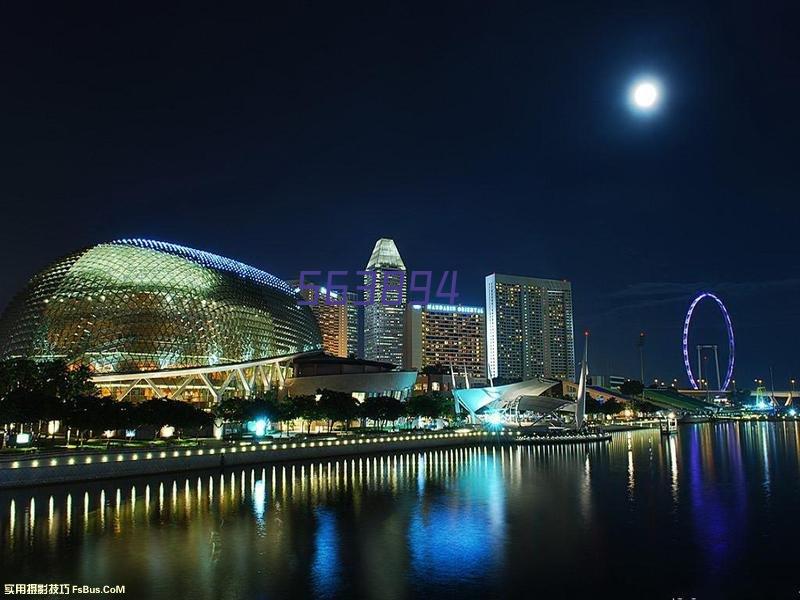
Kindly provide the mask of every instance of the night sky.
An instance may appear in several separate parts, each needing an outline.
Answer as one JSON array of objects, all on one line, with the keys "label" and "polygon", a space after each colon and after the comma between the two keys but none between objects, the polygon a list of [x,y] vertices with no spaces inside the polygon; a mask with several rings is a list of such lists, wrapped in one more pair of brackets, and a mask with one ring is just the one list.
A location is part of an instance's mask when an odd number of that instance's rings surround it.
[{"label": "night sky", "polygon": [[[483,305],[483,277],[492,271],[573,281],[576,334],[591,329],[590,370],[638,377],[637,333],[647,331],[645,376],[685,381],[679,344],[684,314],[694,292],[707,289],[719,293],[730,309],[737,336],[737,383],[740,388],[774,370],[776,388],[800,374],[797,346],[799,274],[797,259],[800,115],[800,38],[796,8],[764,2],[701,7],[700,3],[555,3],[552,7],[490,3],[397,3],[391,8],[369,3],[261,3],[261,12],[220,7],[205,11],[192,2],[152,12],[128,12],[113,3],[7,3],[0,12],[3,236],[1,304],[41,266],[81,246],[122,237],[148,237],[205,249],[247,262],[288,279],[304,270],[363,269],[377,237],[394,238],[409,269],[459,272],[460,302]],[[642,73],[660,78],[665,100],[657,114],[644,118],[631,112],[627,102],[629,84]],[[721,316],[709,305],[700,310],[691,343],[725,343]]]}]

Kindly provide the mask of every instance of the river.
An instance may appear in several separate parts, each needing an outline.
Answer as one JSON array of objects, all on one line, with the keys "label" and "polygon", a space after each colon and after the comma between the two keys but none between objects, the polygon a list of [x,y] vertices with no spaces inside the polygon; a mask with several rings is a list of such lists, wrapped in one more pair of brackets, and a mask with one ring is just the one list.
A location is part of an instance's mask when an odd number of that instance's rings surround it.
[{"label": "river", "polygon": [[662,438],[656,429],[614,434],[612,441],[582,446],[474,446],[273,465],[17,490],[0,493],[0,554],[4,584],[61,584],[97,587],[124,585],[126,598],[465,598],[797,598],[800,584],[796,569],[800,531],[795,510],[800,498],[800,429],[795,423],[757,423],[686,424],[675,437]]}]

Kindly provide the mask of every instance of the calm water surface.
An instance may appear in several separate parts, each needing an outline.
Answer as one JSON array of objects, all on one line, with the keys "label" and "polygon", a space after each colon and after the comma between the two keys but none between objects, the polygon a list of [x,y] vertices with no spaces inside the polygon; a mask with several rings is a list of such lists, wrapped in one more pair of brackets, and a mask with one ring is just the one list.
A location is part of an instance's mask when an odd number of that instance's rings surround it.
[{"label": "calm water surface", "polygon": [[3,583],[66,583],[96,586],[126,584],[127,598],[406,598],[419,597],[508,598],[796,598],[800,597],[798,502],[800,498],[800,429],[793,424],[727,424],[683,426],[678,436],[663,440],[656,430],[615,434],[613,442],[580,447],[496,447],[491,445],[239,469],[14,491],[0,494],[0,547]]}]

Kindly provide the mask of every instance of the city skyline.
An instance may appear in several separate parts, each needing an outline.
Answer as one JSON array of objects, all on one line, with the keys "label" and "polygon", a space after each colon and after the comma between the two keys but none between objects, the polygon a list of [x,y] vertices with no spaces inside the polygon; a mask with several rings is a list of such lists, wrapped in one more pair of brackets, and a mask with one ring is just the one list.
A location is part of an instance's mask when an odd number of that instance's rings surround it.
[{"label": "city skyline", "polygon": [[[679,336],[676,343],[673,339],[673,346],[669,348],[654,347],[653,341],[648,339],[645,345],[645,384],[651,384],[655,379],[663,383],[674,383],[679,387],[689,389],[691,385],[686,374],[680,352],[680,347],[674,345],[680,343]],[[617,346],[616,350],[609,352],[604,351],[604,341],[594,334],[592,342],[593,346],[594,372],[599,374],[620,376],[637,380],[642,366],[638,348],[639,334],[632,338],[628,352],[618,349],[619,344],[611,344]],[[694,288],[690,286],[683,287],[669,284],[653,285],[654,290],[647,290],[643,295],[650,293],[656,296],[663,295],[671,295],[670,302],[666,302],[661,298],[654,303],[654,307],[668,306],[676,317],[681,314],[681,323],[690,302],[697,293],[703,290],[703,284],[697,284],[697,292],[690,292]],[[769,387],[774,380],[776,389],[787,389],[792,385],[790,380],[795,379],[794,372],[790,371],[787,377],[776,376],[774,367],[770,378],[770,365],[761,370],[753,369],[755,376],[736,374],[741,372],[741,359],[737,358],[737,369],[734,373],[733,380],[733,385],[740,389],[754,388],[766,381]],[[719,342],[722,347],[725,334],[723,322],[714,324],[714,320],[719,320],[714,308],[701,305],[698,309],[700,324],[693,324],[693,329],[699,332],[700,339],[696,339],[694,332],[692,338],[694,342],[713,343]],[[364,312],[364,307],[357,307],[352,304],[354,299],[360,298],[353,290],[364,282],[356,280],[352,277],[354,272],[349,272],[341,278],[341,282],[349,285],[347,311],[351,318],[355,313]],[[471,285],[463,285],[464,279],[460,278],[457,285],[457,291],[459,298],[457,304],[462,305],[479,305],[486,308],[485,286],[482,301],[474,302],[463,301],[463,289],[470,289]],[[672,355],[667,367],[649,360],[648,355],[654,351],[658,354],[668,354]],[[356,331],[359,341],[364,345],[364,339],[366,320],[358,318],[356,314],[356,321],[359,325]],[[746,296],[753,292],[745,286],[733,286],[733,291]],[[373,249],[371,260],[377,259],[375,253],[381,241],[395,243],[390,238],[380,238]],[[402,340],[401,347],[394,361],[385,359],[398,365],[402,364]],[[346,347],[349,354],[354,348],[352,341],[353,336],[349,335]],[[533,279],[543,279],[535,276],[516,274],[509,277]],[[287,277],[283,280],[292,285],[297,284],[298,280]],[[727,351],[723,349],[721,353],[721,360],[727,360]],[[733,314],[733,326],[736,331],[736,315]],[[350,323],[348,333],[352,334],[354,325]],[[625,291],[621,291],[617,296],[625,298]],[[717,287],[724,290],[731,286],[722,285]],[[673,334],[679,330],[681,324],[677,324]],[[649,339],[653,329],[647,328]],[[333,351],[332,353],[342,355],[342,351]],[[579,330],[578,326],[574,325],[574,333]],[[377,309],[381,310],[380,303],[376,302]],[[737,357],[742,348],[737,347]],[[693,353],[696,344],[691,343]],[[408,290],[408,281],[404,287]],[[590,331],[585,327],[582,331]],[[662,344],[665,336],[661,337]],[[559,281],[566,281],[565,277]],[[364,347],[362,354],[366,353]],[[737,340],[739,335],[737,330]],[[489,357],[487,352],[487,361]]]},{"label": "city skyline", "polygon": [[[687,306],[697,291],[719,292],[729,307],[739,343],[737,379],[767,378],[770,366],[781,382],[798,374],[793,332],[799,321],[791,298],[800,291],[800,268],[791,260],[799,216],[793,208],[795,121],[774,108],[800,92],[793,71],[800,45],[792,36],[747,36],[741,33],[793,20],[776,6],[754,19],[746,10],[720,15],[710,7],[669,8],[670,19],[615,18],[615,11],[578,13],[565,6],[545,6],[522,11],[497,6],[490,18],[466,11],[454,20],[448,10],[431,8],[418,20],[400,8],[377,10],[332,29],[334,7],[238,16],[214,29],[214,36],[198,35],[215,16],[200,10],[161,15],[156,21],[120,20],[78,38],[66,34],[98,19],[85,9],[58,7],[43,18],[29,7],[14,6],[4,23],[0,44],[15,60],[5,75],[9,93],[0,102],[8,118],[6,176],[1,195],[10,226],[0,242],[0,264],[6,285],[0,292],[1,305],[41,267],[78,247],[127,236],[161,239],[234,257],[290,280],[304,269],[360,269],[366,247],[380,236],[396,239],[409,266],[436,271],[458,270],[463,304],[481,303],[484,276],[495,271],[574,282],[576,329],[592,331],[593,363],[602,372],[638,372],[637,334],[647,331],[646,373],[663,378],[681,376],[680,327]],[[650,119],[631,114],[628,87],[645,73],[658,76],[664,93],[662,109]],[[153,51],[137,52],[143,26],[151,32]],[[299,231],[325,239],[324,244],[298,243]],[[224,228],[213,216],[235,218],[236,227]],[[503,47],[484,51],[496,38],[505,40]],[[219,62],[194,59],[198,54],[218,57]],[[731,68],[729,55],[747,57]]]},{"label": "city skyline", "polygon": [[791,520],[800,483],[800,363],[797,348],[800,285],[797,144],[799,133],[800,4],[787,2],[443,2],[202,4],[198,3],[5,3],[0,20],[3,232],[0,248],[0,546],[4,595],[219,599],[646,598],[750,600],[799,596],[793,556],[800,530]]}]

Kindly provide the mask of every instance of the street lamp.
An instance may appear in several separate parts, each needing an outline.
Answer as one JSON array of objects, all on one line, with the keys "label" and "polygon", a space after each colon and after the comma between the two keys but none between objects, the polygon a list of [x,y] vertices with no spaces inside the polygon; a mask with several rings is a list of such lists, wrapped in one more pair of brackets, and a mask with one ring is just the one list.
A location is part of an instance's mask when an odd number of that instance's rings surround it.
[{"label": "street lamp", "polygon": [[643,351],[645,339],[645,333],[642,331],[639,336],[638,345],[640,356],[640,380],[644,386],[645,377],[644,379],[644,362]]}]

